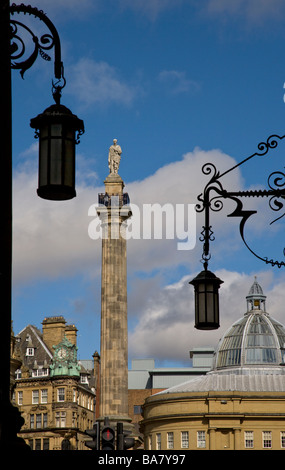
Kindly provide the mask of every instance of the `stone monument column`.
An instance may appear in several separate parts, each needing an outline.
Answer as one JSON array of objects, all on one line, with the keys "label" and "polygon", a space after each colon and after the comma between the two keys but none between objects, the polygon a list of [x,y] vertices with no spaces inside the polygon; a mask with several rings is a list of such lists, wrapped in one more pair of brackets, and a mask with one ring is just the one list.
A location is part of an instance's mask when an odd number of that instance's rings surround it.
[{"label": "stone monument column", "polygon": [[118,140],[114,139],[114,144],[110,147],[108,160],[110,173],[105,180],[105,193],[99,195],[99,205],[97,212],[101,220],[102,238],[102,263],[101,286],[101,348],[100,352],[101,360],[100,401],[99,421],[107,417],[113,425],[119,422],[130,423],[131,419],[128,415],[128,339],[127,316],[127,269],[126,240],[124,234],[125,222],[131,215],[128,194],[123,192],[124,182],[118,174],[118,170],[121,156],[121,148],[116,144]]}]

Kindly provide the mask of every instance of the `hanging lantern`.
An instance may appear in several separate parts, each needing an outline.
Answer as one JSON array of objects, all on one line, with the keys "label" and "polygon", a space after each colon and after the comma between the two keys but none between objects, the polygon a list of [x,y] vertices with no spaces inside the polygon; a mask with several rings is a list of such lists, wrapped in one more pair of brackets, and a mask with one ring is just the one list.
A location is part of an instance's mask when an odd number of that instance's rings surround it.
[{"label": "hanging lantern", "polygon": [[210,330],[219,328],[219,290],[220,286],[223,282],[210,271],[204,269],[196,278],[189,282],[194,286],[195,304],[195,328],[202,330]]},{"label": "hanging lantern", "polygon": [[[37,193],[42,198],[52,200],[67,200],[76,196],[75,185],[75,144],[79,142],[78,138],[84,131],[84,123],[66,107],[58,103],[49,107],[41,114],[31,120],[30,124],[32,128],[36,129],[36,137],[39,137],[39,171],[38,188]],[[76,138],[76,132],[79,134]]]}]

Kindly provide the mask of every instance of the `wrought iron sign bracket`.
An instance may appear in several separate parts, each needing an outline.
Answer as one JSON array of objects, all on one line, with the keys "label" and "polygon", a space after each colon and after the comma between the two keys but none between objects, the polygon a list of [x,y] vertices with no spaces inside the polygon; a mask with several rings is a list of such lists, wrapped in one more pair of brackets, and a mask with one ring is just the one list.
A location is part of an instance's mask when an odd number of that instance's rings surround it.
[{"label": "wrought iron sign bracket", "polygon": [[[50,55],[46,52],[54,48],[54,75],[57,81],[52,81],[52,91],[55,102],[58,104],[60,103],[61,91],[64,87],[66,83],[64,76],[64,69],[61,57],[61,47],[58,32],[53,24],[43,11],[29,5],[19,4],[21,5],[11,4],[10,11],[11,15],[23,13],[37,18],[44,23],[49,30],[49,33],[43,34],[39,39],[27,25],[11,17],[10,16],[11,38],[11,68],[20,70],[21,77],[24,78],[25,72],[34,64],[39,54],[46,62],[51,60]],[[23,38],[31,37],[32,51],[26,59],[24,57],[27,52],[25,43]]]},{"label": "wrought iron sign bracket", "polygon": [[[223,203],[222,199],[229,199],[237,203],[234,211],[227,215],[229,217],[241,217],[240,234],[243,241],[246,246],[251,252],[255,256],[266,263],[279,268],[285,266],[285,261],[271,259],[259,255],[250,247],[245,238],[244,228],[247,220],[258,211],[245,209],[244,210],[242,198],[247,197],[264,197],[269,198],[269,207],[274,211],[278,212],[284,207],[285,197],[285,173],[281,171],[276,171],[270,174],[268,178],[268,190],[230,191],[224,189],[221,182],[221,178],[230,172],[256,156],[264,156],[270,151],[268,150],[277,148],[279,143],[285,136],[271,135],[266,142],[262,142],[258,144],[258,151],[248,157],[225,172],[221,173],[217,170],[214,164],[210,163],[205,164],[202,168],[203,173],[212,177],[205,187],[203,192],[198,197],[199,202],[196,206],[196,212],[205,212],[205,222],[201,234],[200,241],[203,242],[203,249],[202,260],[204,264],[204,269],[207,270],[208,264],[210,257],[210,242],[214,241],[215,237],[210,222],[210,211],[219,212],[223,207]],[[285,216],[285,212],[272,220],[270,225]],[[283,251],[285,257],[285,247]]]}]

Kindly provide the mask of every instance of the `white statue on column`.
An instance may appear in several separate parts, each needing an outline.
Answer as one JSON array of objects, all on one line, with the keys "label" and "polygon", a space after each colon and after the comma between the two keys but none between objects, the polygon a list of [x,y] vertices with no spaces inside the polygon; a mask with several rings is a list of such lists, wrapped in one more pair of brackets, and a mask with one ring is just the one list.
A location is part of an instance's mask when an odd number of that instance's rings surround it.
[{"label": "white statue on column", "polygon": [[122,151],[120,146],[117,143],[117,139],[113,139],[113,144],[109,149],[108,162],[110,173],[111,174],[118,174],[119,164],[120,164],[121,156]]}]

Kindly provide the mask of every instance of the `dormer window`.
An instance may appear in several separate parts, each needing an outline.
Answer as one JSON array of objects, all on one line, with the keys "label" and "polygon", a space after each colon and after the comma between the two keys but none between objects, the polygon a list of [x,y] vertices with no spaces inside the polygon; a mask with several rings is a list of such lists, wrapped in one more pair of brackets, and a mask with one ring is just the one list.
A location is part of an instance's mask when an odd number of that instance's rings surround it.
[{"label": "dormer window", "polygon": [[81,374],[80,376],[80,380],[82,384],[88,384],[88,375],[86,374]]},{"label": "dormer window", "polygon": [[49,369],[47,368],[41,367],[43,366],[39,366],[38,368],[32,370],[32,377],[36,377],[47,376],[49,375]]},{"label": "dormer window", "polygon": [[26,350],[26,356],[32,357],[33,355],[34,357],[34,349],[36,349],[32,347],[28,347]]}]

